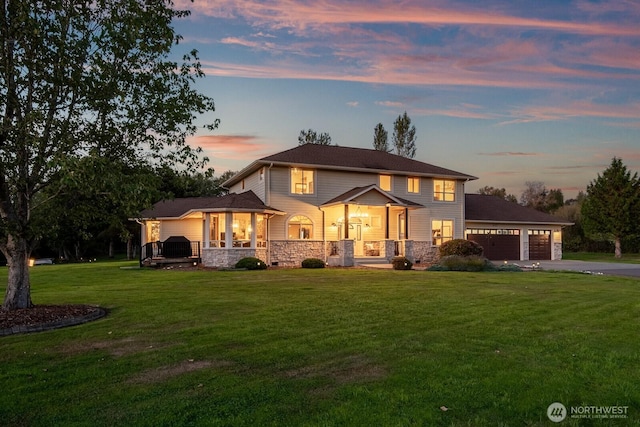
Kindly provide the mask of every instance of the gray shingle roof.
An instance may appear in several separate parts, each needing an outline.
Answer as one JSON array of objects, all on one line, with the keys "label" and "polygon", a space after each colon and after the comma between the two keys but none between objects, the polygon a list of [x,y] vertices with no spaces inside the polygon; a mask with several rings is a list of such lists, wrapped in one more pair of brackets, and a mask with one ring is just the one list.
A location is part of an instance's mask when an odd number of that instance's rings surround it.
[{"label": "gray shingle roof", "polygon": [[465,194],[465,221],[507,222],[545,224],[571,225],[572,223],[568,221],[543,212],[514,203],[495,196],[476,194]]},{"label": "gray shingle roof", "polygon": [[161,201],[154,204],[152,208],[144,210],[139,214],[139,218],[143,219],[156,218],[179,218],[192,211],[257,211],[282,212],[265,205],[252,191],[248,191],[239,194],[233,193],[227,195],[214,197],[202,197],[180,198]]},{"label": "gray shingle roof", "polygon": [[305,144],[257,160],[222,185],[228,186],[232,185],[258,168],[267,165],[273,164],[303,166],[331,169],[342,169],[347,170],[414,174],[424,176],[428,176],[469,180],[475,180],[477,177],[386,152],[370,149],[312,144]]}]

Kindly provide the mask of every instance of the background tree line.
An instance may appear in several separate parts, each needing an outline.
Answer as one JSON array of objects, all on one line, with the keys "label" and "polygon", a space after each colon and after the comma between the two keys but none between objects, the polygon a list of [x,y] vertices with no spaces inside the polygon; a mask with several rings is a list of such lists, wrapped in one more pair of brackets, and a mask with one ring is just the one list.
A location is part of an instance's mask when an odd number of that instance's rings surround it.
[{"label": "background tree line", "polygon": [[613,252],[616,257],[621,257],[623,253],[640,253],[640,181],[637,172],[632,174],[619,158],[614,157],[609,167],[588,184],[585,191],[580,191],[575,199],[565,200],[561,189],[547,189],[543,182],[537,181],[526,182],[524,190],[519,199],[514,194],[507,194],[506,189],[486,186],[478,190],[479,194],[491,195],[556,216],[574,224],[563,229],[563,245],[565,251],[574,252],[584,251],[589,252]]}]

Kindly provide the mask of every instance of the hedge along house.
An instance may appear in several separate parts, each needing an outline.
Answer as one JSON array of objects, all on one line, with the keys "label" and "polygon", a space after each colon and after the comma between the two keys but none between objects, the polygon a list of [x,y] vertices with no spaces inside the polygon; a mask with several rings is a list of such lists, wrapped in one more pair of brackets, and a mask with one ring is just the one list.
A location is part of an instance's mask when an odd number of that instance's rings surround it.
[{"label": "hedge along house", "polygon": [[[439,246],[446,241],[482,233],[469,233],[469,230],[547,230],[556,230],[555,226],[533,228],[544,223],[535,221],[537,212],[526,208],[533,222],[526,223],[526,216],[502,218],[497,210],[487,219],[481,216],[474,223],[465,218],[465,183],[476,177],[385,152],[367,149],[306,144],[255,161],[222,184],[231,193],[220,197],[178,199],[160,202],[141,213],[138,220],[142,225],[142,241],[141,262],[149,263],[166,261],[167,238],[184,236],[198,252],[190,256],[207,267],[230,267],[243,257],[255,256],[274,266],[299,266],[305,258],[319,258],[333,266],[352,266],[359,263],[388,263],[395,255],[404,255],[416,264],[429,264],[437,259]],[[517,259],[527,259],[528,251],[521,251]]]}]

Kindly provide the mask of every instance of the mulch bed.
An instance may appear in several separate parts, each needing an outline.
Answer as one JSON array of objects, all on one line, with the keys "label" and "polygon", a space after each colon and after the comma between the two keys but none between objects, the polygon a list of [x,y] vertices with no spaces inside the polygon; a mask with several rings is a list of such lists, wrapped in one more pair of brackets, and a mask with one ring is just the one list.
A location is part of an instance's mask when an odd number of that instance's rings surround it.
[{"label": "mulch bed", "polygon": [[0,310],[0,336],[18,333],[22,333],[42,331],[80,324],[103,317],[107,314],[106,310],[100,307],[87,305],[36,305],[30,308],[7,311]]}]

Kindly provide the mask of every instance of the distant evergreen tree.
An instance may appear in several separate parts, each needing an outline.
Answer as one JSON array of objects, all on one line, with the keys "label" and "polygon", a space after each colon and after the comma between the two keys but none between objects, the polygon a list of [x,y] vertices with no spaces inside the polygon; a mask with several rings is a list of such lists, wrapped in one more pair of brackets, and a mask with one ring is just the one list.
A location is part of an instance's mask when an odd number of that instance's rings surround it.
[{"label": "distant evergreen tree", "polygon": [[411,120],[408,116],[406,110],[403,115],[398,116],[394,124],[393,143],[396,153],[401,156],[409,158],[414,158],[416,153],[416,127],[411,125]]},{"label": "distant evergreen tree", "polygon": [[375,150],[387,152],[391,152],[388,142],[388,132],[384,128],[383,123],[378,123],[374,130],[374,136],[373,145]]},{"label": "distant evergreen tree", "polygon": [[632,176],[620,159],[614,157],[609,167],[587,186],[587,196],[582,205],[581,211],[583,226],[587,234],[600,239],[613,239],[615,248],[615,258],[622,257],[621,240],[625,237],[640,233],[640,181],[636,172]]}]

